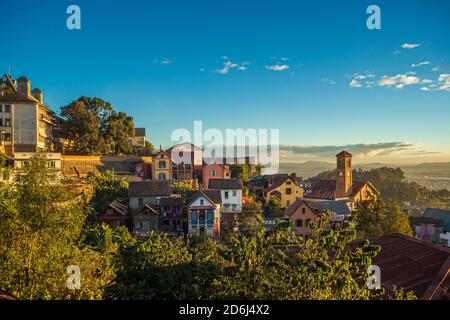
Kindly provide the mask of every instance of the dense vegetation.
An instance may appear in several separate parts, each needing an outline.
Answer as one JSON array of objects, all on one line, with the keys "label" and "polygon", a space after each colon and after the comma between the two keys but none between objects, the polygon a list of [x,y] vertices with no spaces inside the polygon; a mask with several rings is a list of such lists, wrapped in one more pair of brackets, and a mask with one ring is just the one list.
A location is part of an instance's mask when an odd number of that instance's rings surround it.
[{"label": "dense vegetation", "polygon": [[[39,155],[33,159],[22,175],[18,175],[13,185],[7,184],[0,185],[0,288],[24,299],[227,299],[367,299],[380,295],[383,291],[371,291],[365,286],[366,270],[380,248],[365,241],[354,243],[357,233],[352,224],[336,230],[326,229],[324,220],[315,226],[314,236],[306,241],[286,230],[278,230],[268,234],[261,225],[246,223],[250,237],[233,237],[225,244],[216,242],[211,239],[170,240],[164,235],[153,235],[139,240],[132,237],[125,227],[110,229],[107,225],[88,224],[88,215],[91,210],[87,210],[83,199],[69,194],[65,185],[56,178],[47,167],[45,157]],[[67,269],[69,265],[78,265],[81,271],[81,289],[72,291],[66,287]],[[400,293],[393,298],[414,298],[411,294]],[[259,212],[259,207],[249,207],[248,212]]]},{"label": "dense vegetation", "polygon": [[[354,169],[353,172],[353,180],[370,181],[380,192],[382,197],[386,202],[390,199],[394,199],[402,203],[408,203],[412,206],[425,207],[448,208],[450,201],[450,191],[445,189],[434,191],[429,190],[415,182],[410,182],[405,179],[404,172],[399,168],[392,168],[384,167],[370,170]],[[331,170],[319,174],[311,179],[335,179],[336,175],[336,170]]]},{"label": "dense vegetation", "polygon": [[69,141],[68,151],[78,154],[88,155],[97,154],[131,154],[132,148],[130,139],[134,134],[134,125],[133,118],[125,113],[115,111],[110,103],[99,98],[81,97],[67,105],[61,108],[61,116],[63,117],[62,128],[62,137]]}]

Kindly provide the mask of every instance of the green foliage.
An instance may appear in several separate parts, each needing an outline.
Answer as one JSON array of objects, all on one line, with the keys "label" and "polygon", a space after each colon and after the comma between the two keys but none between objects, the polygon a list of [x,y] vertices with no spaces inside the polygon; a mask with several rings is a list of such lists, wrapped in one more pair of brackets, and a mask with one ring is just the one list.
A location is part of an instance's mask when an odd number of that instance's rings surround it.
[{"label": "green foliage", "polygon": [[399,204],[394,200],[389,200],[387,205],[380,199],[370,202],[357,203],[355,211],[358,233],[359,231],[360,236],[364,238],[389,234],[396,233],[406,234],[407,235],[412,236],[413,234],[408,217],[407,213],[401,211]]},{"label": "green foliage", "polygon": [[267,205],[269,210],[271,214],[275,215],[279,214],[282,210],[281,209],[281,201],[274,197],[271,197],[269,200]]},{"label": "green foliage", "polygon": [[134,135],[134,124],[132,118],[124,113],[114,111],[111,104],[99,98],[81,97],[61,109],[61,115],[64,119],[62,126],[62,137],[70,141],[69,151],[79,154],[84,154],[88,155],[95,154],[107,154],[112,153],[117,154],[124,153],[129,154],[132,150],[130,138]]},{"label": "green foliage", "polygon": [[230,165],[229,168],[231,172],[231,178],[236,178],[241,179],[245,182],[248,181],[249,177],[249,166],[245,164],[232,164],[234,165]]},{"label": "green foliage", "polygon": [[111,202],[115,200],[122,202],[127,198],[128,182],[124,179],[119,178],[110,171],[106,170],[99,175],[89,178],[89,183],[91,183],[94,188],[93,207],[96,212],[104,208]]},{"label": "green foliage", "polygon": [[238,226],[240,234],[250,237],[254,236],[261,231],[264,225],[264,221],[262,217],[262,207],[260,203],[255,201],[253,201],[247,204],[243,204],[242,209],[242,213],[238,217]]},{"label": "green foliage", "polygon": [[[411,205],[415,205],[425,207],[448,208],[448,204],[450,201],[450,191],[445,189],[436,191],[431,191],[415,182],[410,182],[405,179],[404,172],[399,168],[382,167],[380,168],[368,170],[356,169],[353,170],[353,179],[363,181],[367,180],[371,182],[381,194],[382,198],[386,201],[390,199],[394,199],[399,202],[409,202]],[[332,170],[321,173],[312,179],[336,179],[336,170]]]},{"label": "green foliage", "polygon": [[[30,164],[23,174],[17,175],[13,185],[9,184],[0,187],[0,271],[0,287],[23,299],[98,299],[102,298],[104,286],[112,280],[113,274],[108,258],[88,246],[81,245],[79,241],[86,217],[81,200],[70,195],[51,170],[47,168],[45,156],[38,155],[31,159]],[[68,275],[66,270],[69,265],[79,265],[82,275],[82,285],[80,290],[73,291],[66,288],[66,282]]]},{"label": "green foliage", "polygon": [[175,181],[171,183],[172,187],[172,192],[175,194],[179,194],[183,196],[183,198],[186,198],[186,193],[189,191],[195,190],[192,184],[187,182],[179,181]]}]

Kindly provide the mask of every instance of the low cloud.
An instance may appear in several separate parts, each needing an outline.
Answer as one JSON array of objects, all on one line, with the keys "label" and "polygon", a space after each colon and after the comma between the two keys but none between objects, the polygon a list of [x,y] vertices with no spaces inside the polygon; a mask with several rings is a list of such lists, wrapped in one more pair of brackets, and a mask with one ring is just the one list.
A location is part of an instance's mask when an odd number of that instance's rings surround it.
[{"label": "low cloud", "polygon": [[273,71],[284,71],[289,69],[290,67],[289,65],[285,64],[274,64],[276,65],[265,66],[266,69]]},{"label": "low cloud", "polygon": [[304,156],[308,155],[313,156],[333,156],[343,150],[346,150],[351,153],[358,156],[365,156],[369,157],[390,155],[391,154],[401,152],[413,153],[422,152],[417,144],[406,142],[381,142],[383,143],[363,144],[331,145],[325,146],[313,146],[291,145],[280,145],[280,152],[285,156]]},{"label": "low cloud", "polygon": [[420,46],[420,44],[410,44],[406,43],[400,46],[405,49],[410,49],[408,50],[416,48]]},{"label": "low cloud", "polygon": [[333,80],[328,78],[322,78],[322,82],[326,83],[328,85],[335,85],[336,83],[337,82]]},{"label": "low cloud", "polygon": [[221,58],[224,60],[223,65],[223,67],[218,69],[213,70],[213,73],[220,74],[227,74],[234,69],[240,71],[246,71],[251,63],[247,61],[240,63],[236,63],[231,61],[228,57],[224,56]]},{"label": "low cloud", "polygon": [[430,64],[432,62],[426,61],[422,61],[424,62],[420,62],[416,64],[412,64],[411,67],[419,67],[421,66]]},{"label": "low cloud", "polygon": [[173,61],[167,58],[163,58],[165,59],[154,59],[153,62],[157,64],[162,64],[164,65],[171,64]]},{"label": "low cloud", "polygon": [[402,89],[405,87],[404,86],[416,84],[420,82],[420,78],[417,77],[412,75],[402,74],[398,74],[394,76],[385,76],[378,80],[378,85],[381,86],[394,87],[397,89]]}]

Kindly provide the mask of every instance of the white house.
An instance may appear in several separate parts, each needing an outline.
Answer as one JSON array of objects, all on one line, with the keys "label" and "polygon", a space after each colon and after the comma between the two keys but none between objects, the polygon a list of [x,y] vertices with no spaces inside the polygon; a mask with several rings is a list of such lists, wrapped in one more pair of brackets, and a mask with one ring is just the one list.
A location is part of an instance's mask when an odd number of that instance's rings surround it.
[{"label": "white house", "polygon": [[188,234],[203,237],[205,236],[220,239],[221,201],[220,190],[204,190],[202,191],[198,191],[189,196],[188,197],[187,205],[188,213]]},{"label": "white house", "polygon": [[243,193],[242,195],[243,188],[243,184],[241,179],[227,178],[229,179],[209,179],[208,188],[210,190],[220,190],[221,195],[222,207],[222,212],[229,213],[238,213],[242,211]]}]

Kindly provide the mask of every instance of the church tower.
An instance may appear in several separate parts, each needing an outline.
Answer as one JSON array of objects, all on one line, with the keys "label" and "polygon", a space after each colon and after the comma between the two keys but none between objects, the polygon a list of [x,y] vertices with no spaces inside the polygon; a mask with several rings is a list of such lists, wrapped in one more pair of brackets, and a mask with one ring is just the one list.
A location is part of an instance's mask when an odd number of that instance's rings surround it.
[{"label": "church tower", "polygon": [[337,167],[336,188],[336,192],[339,194],[348,196],[352,194],[353,190],[352,171],[352,165],[351,161],[352,159],[352,155],[346,151],[343,151],[336,155],[337,161]]}]

